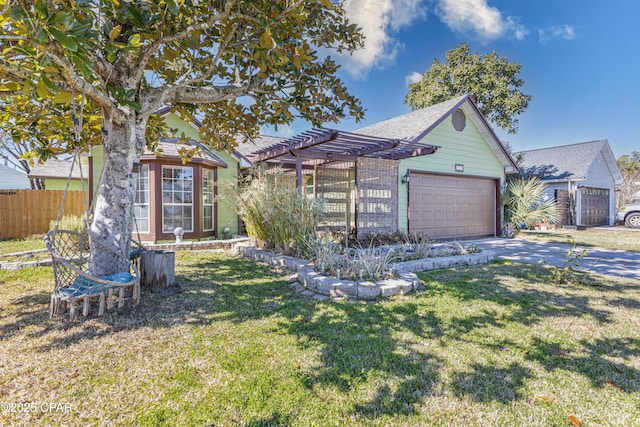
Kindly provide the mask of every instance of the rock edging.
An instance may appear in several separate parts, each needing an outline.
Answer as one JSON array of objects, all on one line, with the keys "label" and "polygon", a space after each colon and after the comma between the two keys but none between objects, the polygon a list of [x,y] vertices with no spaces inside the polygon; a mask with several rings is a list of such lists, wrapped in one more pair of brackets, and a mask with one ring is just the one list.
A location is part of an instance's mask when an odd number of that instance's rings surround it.
[{"label": "rock edging", "polygon": [[462,255],[406,261],[392,264],[392,268],[397,274],[398,278],[375,281],[365,281],[339,280],[335,278],[325,276],[315,271],[315,266],[306,260],[277,254],[259,249],[246,243],[240,243],[232,247],[233,253],[293,272],[291,288],[298,292],[316,297],[320,295],[327,297],[367,300],[373,300],[379,297],[387,297],[400,294],[405,294],[417,289],[421,282],[414,272],[464,265],[475,265],[490,262],[494,257],[493,251],[485,251],[478,253]]}]

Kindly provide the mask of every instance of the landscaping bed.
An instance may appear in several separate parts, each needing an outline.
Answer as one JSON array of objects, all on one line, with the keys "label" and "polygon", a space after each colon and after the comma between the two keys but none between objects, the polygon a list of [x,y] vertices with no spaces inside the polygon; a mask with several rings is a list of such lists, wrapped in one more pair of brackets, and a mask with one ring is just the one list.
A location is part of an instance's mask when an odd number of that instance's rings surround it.
[{"label": "landscaping bed", "polygon": [[[304,293],[309,296],[321,295],[334,298],[347,298],[369,300],[407,293],[418,289],[420,281],[415,273],[417,272],[462,265],[475,265],[488,262],[494,257],[493,252],[465,251],[461,244],[458,249],[453,245],[435,245],[424,251],[425,258],[415,258],[413,249],[409,249],[408,257],[406,248],[401,246],[382,248],[378,254],[368,255],[386,259],[387,251],[403,252],[404,257],[398,257],[396,262],[389,262],[381,273],[384,277],[375,278],[370,276],[365,279],[361,269],[359,280],[351,280],[340,277],[340,268],[335,276],[332,270],[306,260],[277,254],[257,248],[248,244],[239,244],[234,247],[234,251],[247,257],[273,266],[282,267],[295,274],[291,277],[299,286],[291,286],[295,291]],[[354,250],[354,258],[358,257],[358,250]],[[359,249],[365,253],[373,249]],[[344,261],[339,264],[344,267]]]}]

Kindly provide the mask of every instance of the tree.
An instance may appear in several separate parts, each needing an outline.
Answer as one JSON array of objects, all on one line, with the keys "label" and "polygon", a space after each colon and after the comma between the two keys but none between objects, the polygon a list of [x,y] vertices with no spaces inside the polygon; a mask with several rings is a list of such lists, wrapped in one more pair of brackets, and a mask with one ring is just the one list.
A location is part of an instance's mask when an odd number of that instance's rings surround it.
[{"label": "tree", "polygon": [[479,109],[486,118],[495,124],[511,133],[516,133],[518,121],[515,117],[525,111],[531,98],[520,90],[524,83],[522,79],[518,78],[521,66],[505,57],[501,57],[494,51],[483,56],[478,53],[472,54],[467,44],[461,43],[455,48],[448,51],[446,55],[446,61],[442,63],[435,59],[420,81],[410,84],[408,93],[404,101],[415,109],[422,108],[445,101],[452,98],[466,94],[471,94]]},{"label": "tree", "polygon": [[618,208],[625,203],[630,203],[634,198],[634,194],[640,191],[640,152],[634,151],[630,154],[621,155],[617,161],[625,182],[617,188],[618,192],[617,201]]},{"label": "tree", "polygon": [[[27,95],[40,102],[45,100],[69,106],[81,100],[100,111],[104,124],[105,169],[98,191],[90,233],[93,240],[122,251],[127,250],[133,225],[134,181],[132,177],[133,164],[139,159],[148,141],[145,134],[154,112],[167,105],[186,117],[202,114],[202,140],[218,148],[231,148],[240,140],[246,141],[256,137],[262,124],[280,125],[291,123],[297,115],[318,126],[351,115],[358,119],[364,115],[360,102],[350,94],[336,74],[338,67],[330,57],[321,58],[315,49],[352,52],[363,44],[359,28],[346,20],[344,9],[328,0],[75,0],[0,0],[1,15],[0,22],[0,87],[4,98]],[[110,274],[124,266],[111,266],[111,260],[99,253],[93,253],[98,274]]]}]

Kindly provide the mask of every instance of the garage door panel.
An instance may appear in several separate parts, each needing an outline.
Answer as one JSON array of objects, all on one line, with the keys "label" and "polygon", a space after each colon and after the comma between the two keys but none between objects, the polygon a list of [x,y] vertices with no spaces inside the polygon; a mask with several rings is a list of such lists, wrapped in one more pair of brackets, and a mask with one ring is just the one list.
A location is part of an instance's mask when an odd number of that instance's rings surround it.
[{"label": "garage door panel", "polygon": [[434,239],[454,239],[495,235],[495,203],[496,181],[491,179],[456,176],[441,176],[417,173],[413,172],[410,184],[409,231],[424,234]]},{"label": "garage door panel", "polygon": [[581,189],[581,225],[593,226],[608,225],[609,221],[609,190],[604,188],[585,187]]}]

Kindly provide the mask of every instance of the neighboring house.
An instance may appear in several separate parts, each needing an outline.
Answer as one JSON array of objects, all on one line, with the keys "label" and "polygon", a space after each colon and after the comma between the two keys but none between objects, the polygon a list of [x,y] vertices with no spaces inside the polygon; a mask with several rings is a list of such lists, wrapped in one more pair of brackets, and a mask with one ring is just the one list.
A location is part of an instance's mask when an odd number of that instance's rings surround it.
[{"label": "neighboring house", "polygon": [[12,168],[6,165],[0,164],[0,189],[13,189],[17,190],[20,189],[31,189],[29,179],[26,174],[18,170]]},{"label": "neighboring house", "polygon": [[[190,139],[190,145],[200,147],[200,153],[184,164],[178,151],[183,146],[174,139],[165,139],[157,145],[162,150],[158,155],[146,150],[140,160],[135,207],[135,218],[134,237],[139,237],[143,241],[175,240],[174,230],[178,227],[184,229],[184,239],[227,238],[239,232],[239,220],[237,214],[231,208],[231,201],[227,194],[231,187],[237,186],[241,159],[240,155],[209,149],[198,143],[200,122],[189,123],[166,111],[159,113],[165,115],[165,121],[170,128],[178,129],[177,135],[183,133]],[[93,189],[98,184],[104,162],[103,146],[92,148],[91,175]]]},{"label": "neighboring house", "polygon": [[469,96],[465,95],[448,101],[370,125],[352,132],[323,129],[315,129],[285,141],[275,139],[270,146],[253,149],[245,144],[239,149],[255,163],[280,166],[295,176],[298,188],[323,201],[325,215],[322,228],[353,233],[359,236],[402,230],[440,240],[471,238],[499,235],[501,227],[501,211],[500,190],[506,174],[516,172],[517,166]]},{"label": "neighboring house", "polygon": [[607,139],[527,151],[517,154],[522,157],[520,168],[525,175],[539,176],[547,185],[546,193],[549,198],[555,198],[561,209],[561,225],[597,226],[614,224],[616,211],[615,188],[624,181],[622,175]]},{"label": "neighboring house", "polygon": [[51,158],[44,163],[35,165],[31,170],[28,177],[32,179],[40,179],[43,181],[44,189],[51,190],[64,190],[67,186],[69,180],[69,190],[82,190],[84,185],[85,190],[89,190],[89,157],[86,155],[81,155],[81,168],[77,163],[73,163],[72,159],[59,160]]}]

